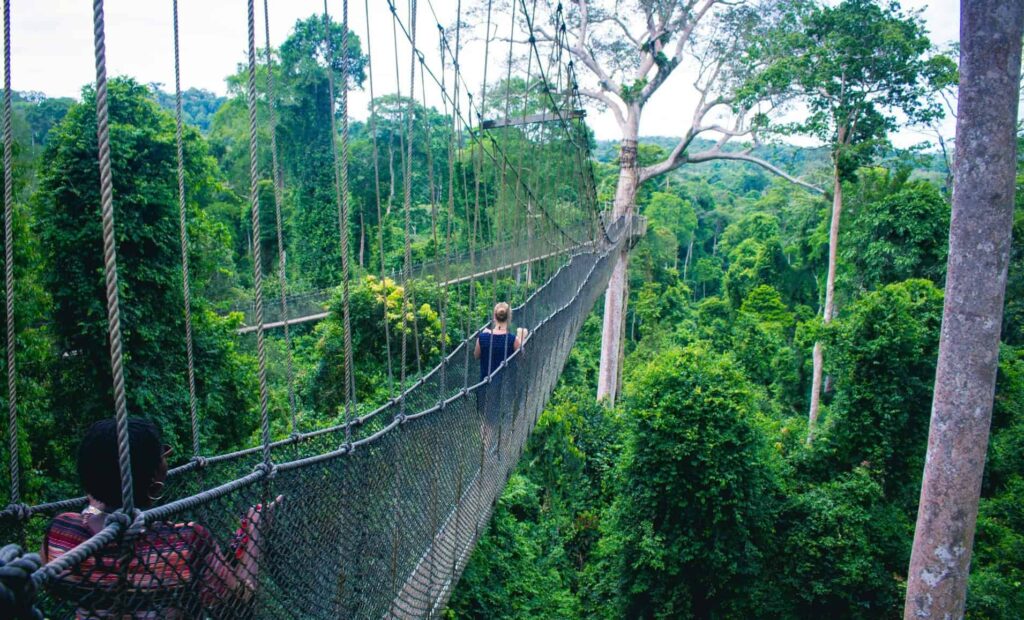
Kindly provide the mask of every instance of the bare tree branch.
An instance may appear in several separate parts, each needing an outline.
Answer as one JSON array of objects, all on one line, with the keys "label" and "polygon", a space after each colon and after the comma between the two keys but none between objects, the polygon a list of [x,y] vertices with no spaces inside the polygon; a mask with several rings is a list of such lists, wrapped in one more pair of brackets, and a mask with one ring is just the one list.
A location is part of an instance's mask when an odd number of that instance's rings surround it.
[{"label": "bare tree branch", "polygon": [[625,123],[625,116],[618,103],[608,94],[604,92],[581,87],[578,92],[584,96],[597,100],[607,106],[613,113],[618,124],[622,127]]},{"label": "bare tree branch", "polygon": [[799,178],[793,176],[767,161],[744,152],[727,152],[716,148],[686,156],[685,163],[698,163],[715,160],[724,160],[743,161],[757,165],[788,181],[815,193],[824,195],[823,189]]}]

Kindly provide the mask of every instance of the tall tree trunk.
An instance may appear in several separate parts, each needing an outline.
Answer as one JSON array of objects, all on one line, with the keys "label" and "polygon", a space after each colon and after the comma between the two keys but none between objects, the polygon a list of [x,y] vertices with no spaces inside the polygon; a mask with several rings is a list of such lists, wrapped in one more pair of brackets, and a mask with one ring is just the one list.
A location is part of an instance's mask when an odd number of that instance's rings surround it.
[{"label": "tall tree trunk", "polygon": [[[824,308],[823,315],[823,322],[826,326],[831,322],[834,311],[834,289],[837,260],[840,222],[843,198],[837,153],[834,157],[834,193],[829,238],[829,255]],[[820,408],[820,399],[823,369],[823,355],[822,344],[820,340],[815,342],[812,355],[812,382],[809,418],[808,443],[812,440]],[[842,131],[839,138],[842,140]]]},{"label": "tall tree trunk", "polygon": [[1024,3],[999,0],[961,0],[961,54],[954,185],[944,309],[927,452],[908,580],[904,619],[963,618],[968,575],[986,454],[998,361],[998,351],[1011,242],[1015,182],[1016,140]]},{"label": "tall tree trunk", "polygon": [[[614,404],[619,383],[621,360],[621,340],[623,336],[624,316],[626,304],[626,275],[628,263],[628,250],[623,249],[617,260],[610,279],[606,295],[603,322],[602,343],[598,381],[597,398]],[[613,211],[613,218],[633,213],[638,184],[637,165],[637,140],[639,121],[638,111],[635,116],[631,114],[627,136],[621,142],[620,163],[620,171]]]}]

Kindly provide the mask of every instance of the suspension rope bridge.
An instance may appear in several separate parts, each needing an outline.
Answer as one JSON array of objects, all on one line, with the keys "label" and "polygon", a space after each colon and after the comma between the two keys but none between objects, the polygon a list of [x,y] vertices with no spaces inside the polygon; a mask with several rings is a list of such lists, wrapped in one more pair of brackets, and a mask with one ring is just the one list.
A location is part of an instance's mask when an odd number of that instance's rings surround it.
[{"label": "suspension rope bridge", "polygon": [[[511,15],[498,16],[487,2],[481,94],[475,98],[460,67],[464,33],[460,2],[454,27],[444,28],[428,0],[437,30],[439,63],[432,66],[417,41],[418,0],[401,7],[389,0],[397,95],[402,105],[398,136],[400,174],[388,174],[389,192],[382,191],[377,108],[372,105],[367,125],[372,138],[377,219],[382,223],[382,196],[402,194],[403,264],[390,275],[401,287],[401,319],[392,327],[382,299],[389,399],[377,405],[357,403],[350,284],[365,273],[350,264],[349,110],[352,65],[348,1],[341,2],[341,45],[336,49],[326,0],[323,47],[329,89],[335,206],[337,210],[340,272],[338,319],[342,327],[344,390],[338,419],[327,428],[299,429],[289,325],[328,314],[304,312],[311,306],[321,308],[328,292],[289,296],[282,207],[288,197],[277,144],[277,118],[268,3],[264,0],[266,82],[262,90],[269,107],[270,171],[258,169],[256,6],[247,0],[248,52],[247,57],[253,296],[243,332],[255,332],[259,390],[260,444],[218,455],[203,455],[193,349],[177,0],[173,0],[177,180],[182,286],[192,459],[168,472],[166,503],[149,507],[134,497],[122,351],[102,0],[94,0],[98,141],[108,322],[121,481],[121,508],[109,514],[102,529],[77,546],[47,562],[11,544],[0,551],[0,609],[16,617],[146,618],[163,617],[419,618],[440,615],[555,385],[583,322],[606,287],[619,253],[645,232],[640,218],[606,219],[598,210],[585,127],[573,67],[561,39],[542,54],[531,31],[538,17],[536,2],[511,2]],[[20,491],[12,255],[10,0],[4,0],[5,52],[4,135],[6,294],[11,497],[0,517],[4,542],[24,542],[40,520],[87,506],[86,496],[26,505]],[[513,298],[516,326],[529,329],[520,347],[493,373],[479,380],[472,354],[488,292],[492,302]],[[437,258],[412,264],[414,143],[426,142],[427,193]],[[282,326],[288,384],[289,434],[272,437],[265,331]],[[267,173],[272,181],[279,298],[271,312],[264,303],[259,182]],[[441,286],[437,363],[423,353],[413,281],[428,277]],[[257,540],[258,566],[233,557],[239,543],[232,535],[246,509],[279,496],[283,498]],[[525,77],[513,76],[515,36],[509,36],[505,79],[488,83],[487,66],[497,27],[528,30]],[[446,123],[447,162],[432,161],[430,121],[416,127],[417,77],[422,108],[427,108],[427,83],[437,90]],[[386,278],[383,224],[377,226],[379,280]],[[372,25],[367,0],[365,41],[387,29]],[[498,278],[502,272],[529,267],[527,278]],[[548,18],[564,36],[561,7]],[[373,62],[368,56],[370,99],[375,102]],[[404,95],[399,61],[409,59]],[[462,341],[451,347],[450,332]]]}]

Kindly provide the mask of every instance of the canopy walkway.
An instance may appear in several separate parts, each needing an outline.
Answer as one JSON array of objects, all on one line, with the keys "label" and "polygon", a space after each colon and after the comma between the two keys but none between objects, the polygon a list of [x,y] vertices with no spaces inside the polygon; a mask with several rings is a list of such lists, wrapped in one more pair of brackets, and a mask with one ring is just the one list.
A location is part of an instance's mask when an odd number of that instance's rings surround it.
[{"label": "canopy walkway", "polygon": [[[441,287],[439,364],[422,370],[412,294],[403,286],[398,333],[391,335],[385,298],[383,328],[391,386],[391,337],[401,342],[396,391],[377,409],[358,415],[349,302],[350,287],[347,57],[341,57],[339,98],[335,96],[335,71],[326,69],[341,263],[340,305],[344,384],[338,413],[317,419],[318,427],[303,431],[297,421],[288,325],[322,318],[329,291],[288,296],[281,210],[284,193],[277,149],[273,71],[266,71],[280,305],[264,304],[261,243],[252,243],[253,295],[243,331],[255,333],[259,394],[260,445],[213,456],[203,455],[192,343],[177,4],[174,9],[178,185],[184,324],[193,457],[167,473],[163,504],[136,503],[123,369],[102,0],[94,0],[98,142],[105,285],[122,504],[106,514],[103,528],[44,562],[12,544],[0,550],[0,616],[71,618],[416,618],[437,616],[445,606],[557,381],[584,320],[605,288],[617,259],[645,230],[644,219],[628,215],[613,220],[600,212],[575,76],[561,40],[542,56],[534,37],[529,37],[523,95],[514,95],[512,40],[506,68],[503,119],[485,121],[487,78],[477,100],[459,70],[461,14],[452,33],[437,22],[440,68],[430,68],[416,40],[417,0],[410,0],[406,17],[388,0],[396,59],[405,42],[411,69],[403,118],[401,177],[391,176],[390,196],[403,194],[404,254],[397,282],[430,277]],[[413,265],[411,224],[415,85],[419,76],[422,96],[428,77],[438,86],[447,117],[448,171],[427,161],[431,212],[444,210],[444,244],[435,239],[436,259]],[[472,352],[480,331],[475,282],[540,262],[546,279],[514,310],[515,326],[530,330],[519,349],[483,380]],[[44,521],[71,511],[99,510],[87,496],[28,505],[21,498],[14,346],[8,346],[11,499],[0,513],[0,542],[35,545]],[[280,325],[286,352],[291,434],[272,436],[264,333]],[[254,0],[248,0],[248,85],[251,239],[261,239]],[[4,107],[7,342],[14,342],[10,104]],[[458,346],[448,347],[448,292],[464,282],[468,300],[453,324],[466,327]],[[532,30],[535,11],[522,0],[512,3],[510,21]],[[375,112],[370,113],[378,219],[382,222]],[[5,0],[6,92],[10,95],[10,0]],[[341,54],[348,54],[348,2],[342,3]],[[415,339],[416,377],[406,372],[409,338]],[[336,67],[329,28],[325,28],[326,67]],[[248,520],[260,503],[269,506],[258,527]],[[480,244],[484,225],[491,229],[492,245]],[[378,256],[385,256],[382,226],[378,226]],[[365,41],[370,50],[372,28],[367,10]],[[367,57],[370,97],[374,100],[373,70]],[[452,222],[465,222],[459,245]],[[552,19],[565,30],[560,6]],[[272,63],[267,24],[266,64]]]},{"label": "canopy walkway", "polygon": [[[161,522],[202,522],[224,549],[243,509],[277,493],[284,496],[266,540],[269,556],[258,576],[260,586],[244,612],[258,618],[308,617],[410,618],[431,616],[443,608],[557,380],[583,322],[607,284],[617,253],[640,229],[622,219],[609,228],[609,239],[577,253],[516,311],[518,323],[532,330],[523,347],[495,374],[479,382],[469,353],[475,337],[461,343],[438,365],[395,400],[353,422],[298,435],[271,444],[275,465],[261,468],[261,449],[255,448],[193,461],[170,472],[172,502],[138,513],[133,520],[113,520],[81,553],[85,556],[126,532]],[[83,558],[65,556],[35,571],[31,580],[41,587],[40,604],[53,617],[72,617],[79,604],[67,594],[90,577]],[[98,606],[116,600],[121,609],[188,609],[199,592],[175,586],[156,592],[167,575],[153,574],[147,589],[128,583],[112,589]],[[3,513],[7,520],[42,517],[84,506],[85,497]],[[224,483],[192,493],[215,482]],[[227,614],[244,614],[239,607]]]}]

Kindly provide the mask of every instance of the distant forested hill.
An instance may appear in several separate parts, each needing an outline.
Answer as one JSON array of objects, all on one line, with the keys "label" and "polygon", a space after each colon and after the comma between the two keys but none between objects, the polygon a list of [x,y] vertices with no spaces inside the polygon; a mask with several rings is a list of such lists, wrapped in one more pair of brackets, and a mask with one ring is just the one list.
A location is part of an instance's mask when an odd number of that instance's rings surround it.
[{"label": "distant forested hill", "polygon": [[[215,114],[225,102],[226,98],[204,89],[190,88],[182,92],[182,104],[185,123],[196,126],[204,135],[208,132]],[[161,84],[152,83],[150,87],[155,99],[159,105],[173,113],[175,109],[175,93],[163,91]]]}]

